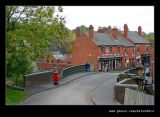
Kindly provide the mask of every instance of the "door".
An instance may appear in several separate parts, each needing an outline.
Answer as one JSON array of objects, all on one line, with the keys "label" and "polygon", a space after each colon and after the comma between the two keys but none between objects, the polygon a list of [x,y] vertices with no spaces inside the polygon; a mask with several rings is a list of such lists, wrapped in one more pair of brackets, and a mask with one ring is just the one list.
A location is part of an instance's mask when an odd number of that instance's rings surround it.
[{"label": "door", "polygon": [[99,62],[98,65],[99,72],[100,71],[102,71],[102,65],[101,64],[103,63]]},{"label": "door", "polygon": [[112,60],[113,64],[113,70],[115,70],[115,59]]}]

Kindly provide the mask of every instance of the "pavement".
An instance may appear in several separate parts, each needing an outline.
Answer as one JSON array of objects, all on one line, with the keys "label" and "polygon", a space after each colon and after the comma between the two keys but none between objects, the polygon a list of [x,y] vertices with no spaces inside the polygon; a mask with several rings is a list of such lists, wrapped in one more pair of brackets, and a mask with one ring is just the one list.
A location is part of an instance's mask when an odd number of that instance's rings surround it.
[{"label": "pavement", "polygon": [[[56,86],[52,84],[49,84],[41,85],[42,90],[38,93],[35,93],[31,95],[25,100],[22,103],[22,105],[120,105],[114,99],[113,89],[115,82],[116,84],[116,79],[119,72],[111,72],[113,73],[107,72],[101,72],[97,73],[93,72],[85,72],[87,73],[82,73],[74,74],[70,76],[66,77],[59,82],[59,85]],[[43,87],[45,89],[42,91]]]}]

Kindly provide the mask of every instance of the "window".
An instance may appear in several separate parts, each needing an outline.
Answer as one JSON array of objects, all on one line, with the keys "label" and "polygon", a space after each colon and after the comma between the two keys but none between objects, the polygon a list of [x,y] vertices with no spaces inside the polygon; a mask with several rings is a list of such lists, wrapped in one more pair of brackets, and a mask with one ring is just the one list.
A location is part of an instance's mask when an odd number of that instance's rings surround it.
[{"label": "window", "polygon": [[137,52],[139,52],[139,50],[140,46],[138,44],[137,48]]},{"label": "window", "polygon": [[134,57],[135,53],[135,48],[132,48],[132,54]]},{"label": "window", "polygon": [[110,54],[112,54],[112,47],[109,47]]},{"label": "window", "polygon": [[105,52],[105,48],[103,46],[101,49],[102,54],[106,53]]},{"label": "window", "polygon": [[128,51],[126,47],[125,50],[125,55],[128,55]]},{"label": "window", "polygon": [[147,53],[149,50],[149,46],[147,44],[146,49]]},{"label": "window", "polygon": [[117,47],[118,51],[119,55],[120,53],[120,47]]}]

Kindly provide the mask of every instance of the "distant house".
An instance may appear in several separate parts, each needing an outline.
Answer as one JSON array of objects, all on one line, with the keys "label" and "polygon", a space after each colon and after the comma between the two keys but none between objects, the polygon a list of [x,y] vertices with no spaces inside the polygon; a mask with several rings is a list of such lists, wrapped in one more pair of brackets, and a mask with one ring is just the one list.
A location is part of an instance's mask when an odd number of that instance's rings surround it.
[{"label": "distant house", "polygon": [[55,40],[52,40],[50,46],[48,50],[48,53],[52,53],[52,55],[50,55],[47,59],[47,60],[49,63],[60,62],[65,62],[66,60],[66,52],[64,48],[63,47],[61,48],[58,47],[58,43],[57,40],[53,39]]},{"label": "distant house", "polygon": [[126,23],[124,26],[124,30],[123,32],[118,30],[117,27],[110,28],[112,27],[110,25],[108,28],[108,32],[105,32],[100,26],[97,32],[94,31],[94,28],[91,24],[88,30],[88,32],[84,32],[81,36],[80,33],[80,29],[78,26],[76,29],[76,40],[74,44],[73,43],[72,54],[72,64],[84,64],[88,62],[93,66],[94,70],[94,71],[103,70],[106,65],[108,66],[109,70],[113,70],[122,69],[130,67],[133,67],[138,64],[143,63],[143,64],[148,62],[145,61],[150,60],[150,48],[149,43],[148,41],[144,39],[142,29],[139,25],[138,30],[139,31],[130,31]]}]

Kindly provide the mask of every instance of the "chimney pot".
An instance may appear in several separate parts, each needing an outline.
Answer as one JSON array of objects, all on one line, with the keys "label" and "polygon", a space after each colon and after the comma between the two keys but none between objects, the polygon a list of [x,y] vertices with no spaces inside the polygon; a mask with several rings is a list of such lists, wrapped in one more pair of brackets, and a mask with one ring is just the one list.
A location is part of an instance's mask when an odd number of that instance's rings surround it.
[{"label": "chimney pot", "polygon": [[98,33],[104,33],[104,29],[103,28],[99,26],[98,29]]},{"label": "chimney pot", "polygon": [[77,27],[76,30],[76,39],[80,37],[80,27]]},{"label": "chimney pot", "polygon": [[112,34],[113,38],[118,38],[119,34],[118,30],[116,26],[114,26],[112,30]]},{"label": "chimney pot", "polygon": [[112,32],[111,26],[108,26],[108,33],[111,34]]},{"label": "chimney pot", "polygon": [[142,35],[142,30],[141,26],[138,26],[138,34],[141,35]]}]

